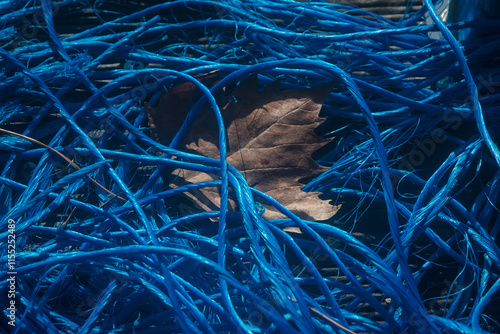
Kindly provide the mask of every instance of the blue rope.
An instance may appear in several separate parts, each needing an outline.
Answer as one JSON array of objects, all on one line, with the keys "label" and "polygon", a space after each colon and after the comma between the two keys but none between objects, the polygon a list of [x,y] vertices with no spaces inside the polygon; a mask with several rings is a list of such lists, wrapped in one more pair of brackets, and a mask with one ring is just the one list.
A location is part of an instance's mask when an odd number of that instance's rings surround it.
[{"label": "blue rope", "polygon": [[[500,21],[485,19],[449,24],[442,22],[431,0],[416,11],[412,0],[399,23],[355,7],[319,2],[225,0],[173,1],[145,7],[138,3],[72,0],[59,1],[43,0],[39,4],[32,1],[0,1],[0,265],[0,289],[9,289],[9,272],[16,271],[16,326],[13,333],[33,332],[74,333],[95,332],[140,333],[348,333],[499,332],[500,325],[492,307],[498,300],[500,285],[499,213],[500,175],[499,127],[500,71],[498,64],[498,35],[457,42],[454,35],[467,28],[496,29]],[[317,130],[332,141],[319,152],[317,161],[330,168],[302,188],[319,193],[341,207],[333,218],[324,222],[303,221],[276,200],[248,185],[242,173],[227,163],[225,125],[215,96],[255,74],[260,88],[278,80],[283,88],[312,88],[334,82],[321,114],[326,120]],[[200,93],[170,144],[153,140],[143,102],[153,105],[178,82],[190,82]],[[218,126],[218,159],[184,151],[182,143],[203,108],[209,107]],[[198,209],[185,194],[203,201],[201,189],[217,188],[221,199],[216,209]],[[185,170],[213,175],[215,180],[179,186],[174,184]],[[286,218],[269,221],[262,218],[262,202],[274,207]],[[9,267],[8,238],[14,231],[16,244],[15,267]],[[215,71],[218,81],[211,86],[196,78]],[[439,31],[445,39],[431,39],[429,33]],[[98,24],[88,18],[89,11],[95,14]]]}]

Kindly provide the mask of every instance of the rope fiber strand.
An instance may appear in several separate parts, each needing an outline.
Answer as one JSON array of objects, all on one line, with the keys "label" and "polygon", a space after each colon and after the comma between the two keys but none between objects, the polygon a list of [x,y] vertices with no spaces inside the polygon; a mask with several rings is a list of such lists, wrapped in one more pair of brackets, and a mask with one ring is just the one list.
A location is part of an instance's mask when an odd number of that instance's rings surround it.
[{"label": "rope fiber strand", "polygon": [[[500,96],[499,21],[494,15],[450,23],[442,20],[443,1],[392,1],[405,6],[403,17],[393,14],[391,5],[381,10],[375,3],[359,8],[344,1],[240,0],[163,1],[93,0],[0,1],[0,297],[2,333],[396,333],[500,333],[500,214],[500,150]],[[325,119],[315,132],[330,141],[312,156],[326,171],[307,179],[302,191],[315,192],[340,209],[330,220],[304,221],[272,197],[248,184],[243,174],[227,162],[227,133],[218,96],[252,76],[257,78],[259,90],[279,80],[280,89],[312,88],[334,83],[319,115]],[[169,143],[157,141],[147,109],[161,104],[163,94],[176,94],[188,82],[190,111]],[[210,116],[218,127],[218,159],[184,150],[181,144],[203,108],[211,108]],[[190,171],[211,174],[214,180],[181,185],[175,182]],[[217,189],[221,199],[216,208],[202,207],[204,189]],[[264,204],[274,208],[286,218],[270,220],[263,218]],[[173,112],[182,105],[162,105]],[[160,129],[172,124],[153,124]],[[201,79],[210,74],[212,83]]]}]

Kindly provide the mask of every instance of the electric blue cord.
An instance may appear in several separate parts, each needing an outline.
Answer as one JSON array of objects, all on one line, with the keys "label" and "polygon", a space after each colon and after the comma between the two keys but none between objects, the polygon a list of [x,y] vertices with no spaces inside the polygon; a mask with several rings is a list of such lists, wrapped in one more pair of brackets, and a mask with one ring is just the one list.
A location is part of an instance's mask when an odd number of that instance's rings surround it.
[{"label": "electric blue cord", "polygon": [[[500,251],[496,238],[499,232],[500,153],[498,149],[500,85],[496,35],[458,43],[452,34],[466,28],[498,28],[498,19],[443,24],[430,0],[416,11],[412,0],[399,23],[355,7],[319,2],[225,0],[173,1],[147,7],[131,3],[97,2],[91,7],[83,0],[44,1],[0,1],[0,129],[0,156],[0,263],[0,286],[4,291],[15,268],[17,323],[14,333],[50,331],[56,333],[110,332],[261,333],[413,333],[454,331],[466,333],[496,332],[500,327],[490,308],[499,299]],[[304,186],[303,191],[316,191],[341,207],[338,213],[326,223],[301,220],[271,197],[249,186],[241,173],[227,163],[225,126],[216,97],[256,73],[260,89],[279,79],[282,88],[305,88],[334,83],[321,112],[326,121],[316,130],[332,139],[316,160],[330,168]],[[170,144],[153,140],[143,102],[155,105],[162,95],[180,82],[188,82],[201,92]],[[219,158],[215,159],[183,150],[182,142],[203,108],[209,107],[218,126]],[[203,201],[201,189],[218,189],[221,199],[216,209],[200,209],[185,194]],[[185,170],[213,175],[214,180],[179,186],[172,184]],[[8,225],[15,221],[16,267],[8,268]],[[273,206],[287,218],[268,221],[262,217],[262,203]],[[217,82],[210,86],[196,78],[216,70]],[[431,39],[428,34],[439,30],[445,39]],[[98,23],[88,20],[84,11],[95,13]],[[376,239],[370,239],[370,229],[378,230]],[[78,168],[61,158],[60,153],[73,161]],[[425,25],[427,15],[434,23]]]}]

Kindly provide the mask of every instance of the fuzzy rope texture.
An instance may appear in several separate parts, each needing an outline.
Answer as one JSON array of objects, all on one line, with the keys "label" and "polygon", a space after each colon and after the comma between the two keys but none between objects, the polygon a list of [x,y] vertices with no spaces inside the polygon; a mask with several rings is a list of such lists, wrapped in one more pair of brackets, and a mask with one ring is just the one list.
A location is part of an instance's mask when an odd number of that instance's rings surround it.
[{"label": "fuzzy rope texture", "polygon": [[[15,272],[16,327],[2,323],[1,328],[16,333],[435,333],[448,332],[483,333],[500,331],[492,304],[499,300],[500,280],[499,216],[500,154],[497,144],[500,133],[500,63],[496,51],[500,46],[498,35],[458,42],[454,36],[463,29],[494,29],[500,22],[486,19],[448,24],[442,22],[431,0],[415,11],[410,0],[406,16],[397,23],[354,7],[321,2],[226,0],[152,2],[146,6],[134,1],[0,1],[0,266],[0,291],[9,290],[10,272]],[[226,161],[226,133],[216,93],[257,73],[261,88],[278,79],[284,88],[306,88],[336,82],[320,114],[326,119],[317,132],[331,139],[315,160],[330,169],[309,181],[302,190],[319,192],[341,208],[333,218],[324,222],[303,221],[271,197],[249,186],[243,175]],[[154,105],[177,81],[191,82],[203,93],[168,146],[153,139],[144,104]],[[203,106],[209,104],[218,127],[220,157],[216,160],[178,148]],[[221,197],[219,211],[196,211],[182,194],[217,186]],[[174,170],[192,170],[220,176],[216,180],[171,187]],[[288,218],[273,220],[263,219],[261,202],[269,203]],[[196,78],[216,70],[221,80],[208,88]],[[8,251],[9,234],[15,236],[15,263]],[[238,211],[227,210],[230,196],[238,205]],[[9,302],[5,291],[1,297],[4,313]],[[442,39],[429,38],[430,32],[440,32]]]}]

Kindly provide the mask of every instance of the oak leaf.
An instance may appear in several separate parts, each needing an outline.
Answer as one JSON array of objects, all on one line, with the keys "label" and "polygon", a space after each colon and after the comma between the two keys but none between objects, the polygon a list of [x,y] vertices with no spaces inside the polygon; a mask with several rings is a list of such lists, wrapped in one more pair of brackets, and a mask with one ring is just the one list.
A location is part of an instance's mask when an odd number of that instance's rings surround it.
[{"label": "oak leaf", "polygon": [[[327,201],[319,198],[318,193],[302,191],[300,180],[322,172],[328,169],[317,164],[310,155],[323,146],[329,140],[317,136],[313,130],[324,120],[318,116],[323,103],[330,91],[331,86],[327,85],[314,88],[279,90],[279,83],[275,81],[263,90],[259,92],[255,75],[243,81],[231,92],[217,98],[220,105],[224,105],[221,110],[226,129],[227,141],[227,161],[241,172],[249,185],[271,196],[302,219],[315,220],[323,220],[332,217],[338,209]],[[189,109],[184,104],[180,107],[179,101],[190,94],[196,96],[194,84],[184,83],[176,86],[177,93],[171,91],[164,94],[156,108],[146,106],[153,132],[159,140],[168,142],[176,133]],[[184,139],[184,148],[194,153],[213,158],[219,158],[218,139],[218,130],[212,111],[207,108],[202,111]],[[203,209],[217,210],[220,200],[218,189],[205,188],[190,197]],[[181,175],[185,182],[193,183],[211,180],[207,174],[184,170]],[[263,217],[267,219],[284,218],[274,207],[264,204],[266,208]],[[232,200],[230,209],[236,209]]]}]

